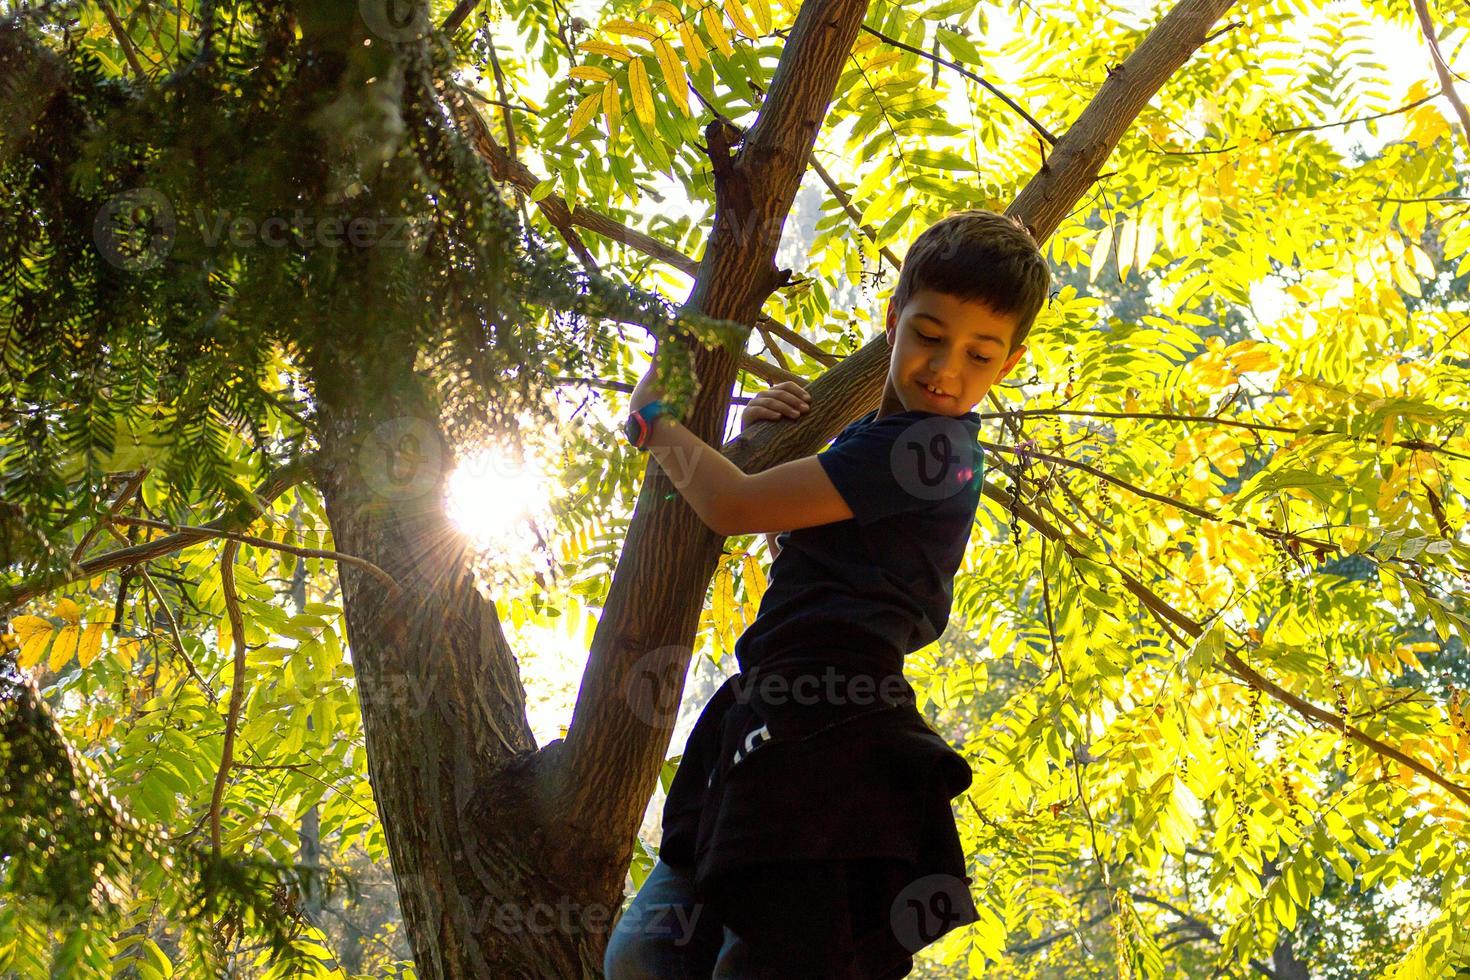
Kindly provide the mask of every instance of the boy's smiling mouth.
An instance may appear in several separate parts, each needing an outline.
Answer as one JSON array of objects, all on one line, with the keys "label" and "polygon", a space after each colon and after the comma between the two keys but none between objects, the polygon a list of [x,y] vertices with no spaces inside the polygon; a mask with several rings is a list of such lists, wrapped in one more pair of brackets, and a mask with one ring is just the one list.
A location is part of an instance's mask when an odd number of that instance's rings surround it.
[{"label": "boy's smiling mouth", "polygon": [[936,403],[945,404],[953,401],[953,396],[949,395],[922,382],[916,382],[918,389],[928,398]]}]

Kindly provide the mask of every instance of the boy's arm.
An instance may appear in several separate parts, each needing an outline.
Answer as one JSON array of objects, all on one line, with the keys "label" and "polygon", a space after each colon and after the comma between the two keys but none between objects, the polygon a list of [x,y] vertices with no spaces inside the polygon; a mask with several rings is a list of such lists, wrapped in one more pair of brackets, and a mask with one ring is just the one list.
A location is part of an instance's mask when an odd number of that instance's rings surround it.
[{"label": "boy's arm", "polygon": [[674,485],[708,527],[723,536],[762,532],[771,534],[849,519],[854,515],[814,455],[791,461],[753,475],[744,474],[733,462],[677,422],[662,415],[654,420],[647,445]]},{"label": "boy's arm", "polygon": [[[763,532],[770,534],[849,519],[854,515],[815,456],[790,461],[749,476],[717,450],[667,415],[655,418],[648,436],[648,447],[676,488],[710,529],[724,536]],[[632,393],[629,411],[635,411],[659,397],[651,367]]]},{"label": "boy's arm", "polygon": [[781,549],[776,539],[778,533],[767,533],[764,535],[770,552],[773,558],[778,557]]}]

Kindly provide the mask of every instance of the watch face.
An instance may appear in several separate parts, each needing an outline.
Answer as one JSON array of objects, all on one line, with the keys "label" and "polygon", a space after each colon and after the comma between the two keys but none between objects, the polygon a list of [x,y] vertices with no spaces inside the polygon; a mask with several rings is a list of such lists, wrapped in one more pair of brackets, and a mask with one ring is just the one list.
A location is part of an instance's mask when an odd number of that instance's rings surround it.
[{"label": "watch face", "polygon": [[642,430],[642,426],[639,418],[635,415],[630,415],[623,424],[624,432],[630,443],[637,446],[639,441],[639,436]]}]

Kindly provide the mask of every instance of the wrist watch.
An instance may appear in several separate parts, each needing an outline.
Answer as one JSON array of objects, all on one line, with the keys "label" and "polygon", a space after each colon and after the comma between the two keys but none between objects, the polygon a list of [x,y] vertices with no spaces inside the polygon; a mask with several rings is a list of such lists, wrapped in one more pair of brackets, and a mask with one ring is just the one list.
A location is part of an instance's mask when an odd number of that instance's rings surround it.
[{"label": "wrist watch", "polygon": [[656,399],[629,415],[624,425],[624,432],[629,442],[641,451],[647,451],[647,441],[651,433],[654,421],[659,417],[670,414],[661,399]]}]

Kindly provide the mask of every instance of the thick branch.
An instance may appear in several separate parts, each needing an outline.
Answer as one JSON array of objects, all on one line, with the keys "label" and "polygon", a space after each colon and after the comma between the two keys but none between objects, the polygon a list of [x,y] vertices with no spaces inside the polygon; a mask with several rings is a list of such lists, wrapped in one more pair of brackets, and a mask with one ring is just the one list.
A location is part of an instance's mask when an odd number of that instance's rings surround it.
[{"label": "thick branch", "polygon": [[1214,25],[1232,4],[1231,0],[1184,0],[1172,9],[1121,66],[1112,69],[1085,110],[1055,145],[1047,161],[1006,212],[1021,219],[1039,241],[1047,239],[1095,181],[1105,161],[1142,110],[1164,84],[1204,43]]}]

